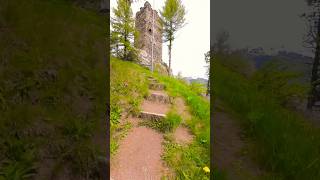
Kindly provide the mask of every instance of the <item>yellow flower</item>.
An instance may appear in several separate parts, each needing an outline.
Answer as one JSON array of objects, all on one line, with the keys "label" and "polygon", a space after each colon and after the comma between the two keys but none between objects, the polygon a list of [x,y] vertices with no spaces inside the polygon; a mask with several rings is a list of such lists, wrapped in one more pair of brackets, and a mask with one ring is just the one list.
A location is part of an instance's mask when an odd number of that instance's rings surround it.
[{"label": "yellow flower", "polygon": [[210,171],[210,169],[206,166],[202,169],[207,173],[211,172]]}]

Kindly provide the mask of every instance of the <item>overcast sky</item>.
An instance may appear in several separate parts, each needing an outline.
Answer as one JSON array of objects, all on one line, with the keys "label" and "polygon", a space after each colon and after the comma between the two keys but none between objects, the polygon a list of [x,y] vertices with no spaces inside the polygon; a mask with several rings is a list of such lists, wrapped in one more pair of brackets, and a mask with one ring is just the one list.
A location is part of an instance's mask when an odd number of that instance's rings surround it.
[{"label": "overcast sky", "polygon": [[304,21],[299,16],[307,10],[307,6],[304,0],[213,0],[212,19],[213,24],[212,26],[213,34],[223,29],[227,30],[230,35],[230,42],[233,47],[256,47],[261,46],[266,49],[271,48],[281,48],[283,45],[285,49],[302,53],[306,51],[302,46],[303,35],[306,31],[306,26]]},{"label": "overcast sky", "polygon": [[[180,71],[184,77],[201,77],[207,79],[205,66],[204,55],[210,48],[210,0],[182,0],[182,2],[186,8],[187,13],[186,16],[187,25],[177,32],[176,37],[173,43],[172,54],[172,66],[173,74],[177,75]],[[151,4],[152,8],[157,10],[158,12],[164,5],[165,0],[149,0],[150,5]],[[132,5],[133,12],[135,17],[136,12],[142,7],[146,1],[144,0],[139,0],[138,2],[134,2]],[[162,60],[168,64],[168,49],[167,44],[163,44]],[[113,15],[112,10],[113,7],[116,7],[116,0],[110,0],[111,12],[111,16]]]}]

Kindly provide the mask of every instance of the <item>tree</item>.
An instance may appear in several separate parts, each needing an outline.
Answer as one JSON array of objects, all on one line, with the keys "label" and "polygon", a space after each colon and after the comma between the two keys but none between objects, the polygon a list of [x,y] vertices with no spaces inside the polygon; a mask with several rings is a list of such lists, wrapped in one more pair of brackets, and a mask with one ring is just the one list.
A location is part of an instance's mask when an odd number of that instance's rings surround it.
[{"label": "tree", "polygon": [[206,95],[207,97],[210,93],[210,65],[211,55],[213,55],[209,53],[212,51],[209,51],[203,55],[205,55],[205,61],[207,65],[206,68],[207,68],[207,72],[206,72],[208,77],[207,86]]},{"label": "tree", "polygon": [[111,37],[111,46],[116,54],[117,55],[125,60],[133,60],[134,58],[133,54],[137,53],[134,47],[132,42],[134,37],[137,36],[137,32],[135,28],[133,15],[131,7],[131,2],[127,0],[117,0],[117,8],[113,8],[114,16],[111,21],[112,28]]},{"label": "tree", "polygon": [[163,27],[164,35],[164,42],[169,42],[168,48],[169,52],[169,69],[171,72],[171,60],[172,42],[174,41],[175,37],[175,33],[185,25],[185,13],[186,15],[185,7],[182,5],[181,0],[166,0],[164,5],[162,11],[160,11],[161,19],[161,23]]},{"label": "tree", "polygon": [[213,52],[216,56],[221,56],[226,55],[228,54],[230,50],[230,45],[229,47],[228,41],[230,36],[228,32],[224,30],[220,30],[216,35],[215,44],[214,42],[212,50]]},{"label": "tree", "polygon": [[320,94],[319,90],[320,86],[320,79],[319,75],[320,61],[319,53],[320,49],[320,1],[318,0],[307,0],[308,6],[312,7],[312,11],[308,13],[303,14],[302,17],[306,19],[308,23],[309,27],[304,43],[305,47],[310,48],[312,49],[315,54],[314,56],[314,60],[312,64],[311,79],[311,89],[309,94],[307,108],[310,109],[315,105],[316,101],[320,101]]}]

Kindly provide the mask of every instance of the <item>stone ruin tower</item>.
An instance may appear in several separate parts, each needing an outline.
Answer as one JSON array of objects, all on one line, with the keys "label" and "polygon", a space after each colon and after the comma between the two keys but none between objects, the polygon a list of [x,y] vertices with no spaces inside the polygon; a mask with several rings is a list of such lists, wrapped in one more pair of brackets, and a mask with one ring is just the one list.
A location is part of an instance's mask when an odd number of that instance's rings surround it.
[{"label": "stone ruin tower", "polygon": [[[152,56],[152,31],[154,30],[153,34],[154,38],[153,55],[153,61],[154,65],[157,63],[162,63],[162,30],[160,22],[160,18],[156,10],[153,10],[149,2],[147,0],[144,5],[144,7],[141,7],[139,11],[136,13],[136,17],[135,24],[136,28],[139,33],[139,35],[137,39],[135,39],[135,47],[140,51],[139,55],[140,63],[145,66],[151,68]],[[153,12],[154,14],[154,29],[153,26]]]}]

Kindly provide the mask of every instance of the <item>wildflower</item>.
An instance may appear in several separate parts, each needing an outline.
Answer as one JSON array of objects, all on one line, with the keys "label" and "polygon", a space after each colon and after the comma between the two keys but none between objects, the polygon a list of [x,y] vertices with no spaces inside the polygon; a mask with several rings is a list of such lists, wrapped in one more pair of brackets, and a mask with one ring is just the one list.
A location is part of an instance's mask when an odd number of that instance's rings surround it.
[{"label": "wildflower", "polygon": [[210,171],[210,169],[206,166],[202,169],[207,173],[211,172]]}]

